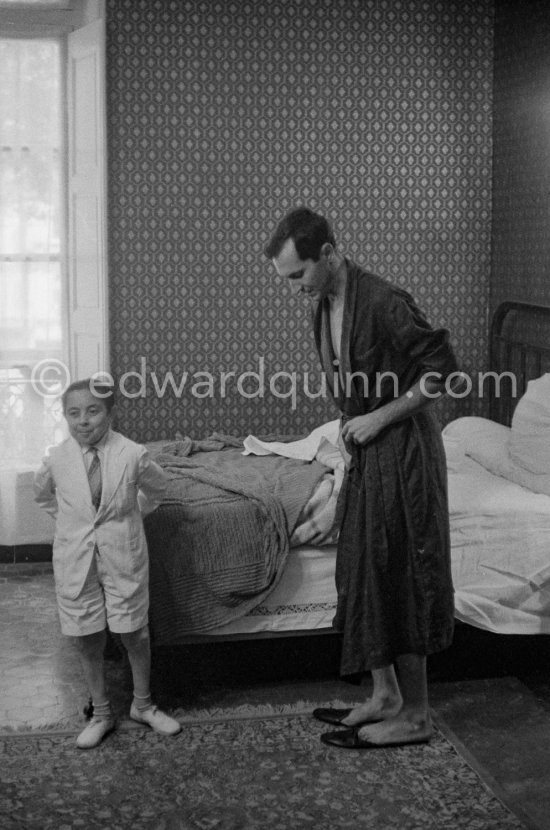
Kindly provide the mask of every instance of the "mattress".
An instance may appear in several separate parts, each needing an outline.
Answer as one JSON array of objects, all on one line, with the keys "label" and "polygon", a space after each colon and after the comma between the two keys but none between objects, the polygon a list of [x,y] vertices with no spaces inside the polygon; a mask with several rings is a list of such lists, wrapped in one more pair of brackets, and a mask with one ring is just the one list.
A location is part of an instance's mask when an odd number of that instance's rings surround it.
[{"label": "mattress", "polygon": [[241,618],[228,624],[209,631],[208,636],[242,636],[258,634],[280,634],[330,631],[336,608],[336,592],[334,579],[336,551],[336,545],[318,546],[304,545],[290,549],[281,579],[275,589],[257,606]]}]

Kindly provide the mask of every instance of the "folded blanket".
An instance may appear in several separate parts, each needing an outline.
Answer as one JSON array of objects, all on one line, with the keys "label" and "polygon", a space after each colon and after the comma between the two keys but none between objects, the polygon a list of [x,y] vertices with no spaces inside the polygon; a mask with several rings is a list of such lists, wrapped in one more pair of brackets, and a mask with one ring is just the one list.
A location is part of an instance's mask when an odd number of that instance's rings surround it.
[{"label": "folded blanket", "polygon": [[272,456],[262,458],[242,456],[242,448],[192,451],[192,457],[180,453],[187,448],[179,442],[160,442],[149,446],[152,457],[170,474],[171,480],[163,505],[144,519],[150,559],[150,618],[154,641],[158,644],[170,644],[190,634],[202,633],[244,615],[264,598],[277,584],[289,550],[289,539],[302,509],[327,469],[317,461],[309,463]]}]

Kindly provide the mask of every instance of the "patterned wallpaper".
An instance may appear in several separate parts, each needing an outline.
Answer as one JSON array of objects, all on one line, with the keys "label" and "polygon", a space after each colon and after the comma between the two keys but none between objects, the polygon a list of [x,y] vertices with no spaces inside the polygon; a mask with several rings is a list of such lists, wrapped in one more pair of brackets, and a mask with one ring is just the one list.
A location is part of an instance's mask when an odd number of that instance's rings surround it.
[{"label": "patterned wallpaper", "polygon": [[[330,401],[314,396],[320,381],[309,325],[308,301],[292,297],[261,252],[282,213],[304,203],[332,218],[340,249],[363,265],[409,290],[434,324],[449,326],[463,370],[473,374],[486,364],[490,250],[491,169],[492,0],[107,0],[107,51],[112,371],[123,380],[127,395],[120,402],[119,428],[140,441],[172,436],[178,430],[197,439],[216,430],[240,435],[306,431],[336,414]],[[440,408],[442,421],[480,408],[474,396],[461,401],[447,399]]]},{"label": "patterned wallpaper", "polygon": [[550,99],[550,7],[547,0],[524,0],[519,4],[513,0],[497,0],[495,21],[494,120],[494,218],[492,248],[491,304],[494,309],[502,300],[519,300],[550,305],[550,144],[548,137],[550,128],[548,103]]}]

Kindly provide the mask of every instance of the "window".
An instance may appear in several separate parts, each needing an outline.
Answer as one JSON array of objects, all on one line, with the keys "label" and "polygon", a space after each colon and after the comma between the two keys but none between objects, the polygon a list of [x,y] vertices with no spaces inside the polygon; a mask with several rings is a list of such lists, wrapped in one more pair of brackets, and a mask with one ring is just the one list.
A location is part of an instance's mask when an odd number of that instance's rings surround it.
[{"label": "window", "polygon": [[108,371],[108,344],[105,128],[105,56],[104,3],[99,0],[0,0],[0,243],[0,470],[36,467],[48,444],[57,442],[66,432],[57,397],[70,380]]},{"label": "window", "polygon": [[65,244],[63,91],[65,87],[62,58],[63,44],[61,38],[0,38],[0,75],[3,80],[0,90],[0,443],[3,465],[15,460],[31,462],[42,455],[45,446],[60,437],[61,421],[56,395],[58,378],[50,369],[66,362]]},{"label": "window", "polygon": [[32,500],[32,477],[48,444],[58,442],[67,433],[57,397],[69,380],[108,370],[108,334],[105,178],[105,37],[103,0],[0,0],[0,239],[0,545],[44,543],[52,540],[53,525]]}]

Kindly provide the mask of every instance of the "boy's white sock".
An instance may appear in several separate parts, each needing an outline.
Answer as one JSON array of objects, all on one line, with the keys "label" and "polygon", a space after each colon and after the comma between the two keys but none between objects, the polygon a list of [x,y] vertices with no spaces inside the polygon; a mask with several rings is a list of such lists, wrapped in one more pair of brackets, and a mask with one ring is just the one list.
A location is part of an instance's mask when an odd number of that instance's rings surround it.
[{"label": "boy's white sock", "polygon": [[145,711],[152,706],[152,701],[151,694],[142,697],[137,695],[134,691],[133,699],[134,705],[138,712],[142,712]]},{"label": "boy's white sock", "polygon": [[112,713],[111,706],[109,700],[103,701],[105,702],[97,703],[93,702],[93,711],[94,717],[101,719],[108,719],[112,718]]}]

